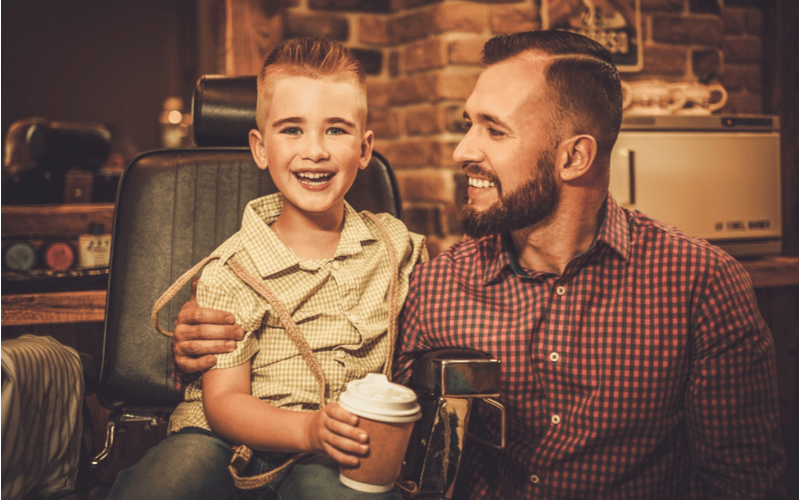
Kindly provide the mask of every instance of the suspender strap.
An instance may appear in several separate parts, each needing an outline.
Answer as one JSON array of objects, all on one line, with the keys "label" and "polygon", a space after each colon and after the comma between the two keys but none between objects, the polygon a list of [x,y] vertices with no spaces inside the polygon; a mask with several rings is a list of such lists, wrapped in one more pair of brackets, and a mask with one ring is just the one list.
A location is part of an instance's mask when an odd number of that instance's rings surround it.
[{"label": "suspender strap", "polygon": [[272,470],[256,476],[240,476],[241,472],[248,463],[252,457],[252,451],[245,445],[234,446],[234,455],[228,467],[230,473],[236,487],[242,490],[250,490],[262,487],[272,482],[291,469],[294,464],[306,458],[313,456],[313,453],[299,453],[292,456],[282,465]]},{"label": "suspender strap", "polygon": [[388,329],[387,334],[388,338],[387,355],[383,372],[390,381],[392,378],[392,370],[393,356],[397,335],[397,322],[400,308],[399,299],[400,290],[398,272],[399,274],[399,268],[396,250],[392,244],[388,231],[384,225],[377,216],[369,212],[366,212],[367,216],[375,223],[381,234],[386,245],[389,257],[391,269],[390,281],[388,295],[389,293]]},{"label": "suspender strap", "polygon": [[318,393],[321,407],[325,405],[325,392],[326,382],[323,370],[319,362],[287,309],[273,293],[264,285],[262,280],[254,277],[245,270],[234,258],[229,258],[227,263],[231,270],[245,283],[267,300],[278,316],[285,330],[296,346],[318,383]]},{"label": "suspender strap", "polygon": [[173,337],[173,332],[162,330],[158,323],[158,315],[160,311],[168,302],[172,300],[179,291],[198,271],[210,261],[221,257],[218,255],[209,255],[183,274],[178,280],[169,287],[155,303],[151,313],[151,320],[157,331],[166,336]]}]

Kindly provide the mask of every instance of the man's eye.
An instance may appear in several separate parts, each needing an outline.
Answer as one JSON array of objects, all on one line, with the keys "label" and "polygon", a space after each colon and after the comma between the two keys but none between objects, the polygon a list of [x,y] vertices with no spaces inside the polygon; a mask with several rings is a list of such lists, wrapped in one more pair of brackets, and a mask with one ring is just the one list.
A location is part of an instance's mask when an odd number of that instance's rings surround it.
[{"label": "man's eye", "polygon": [[342,135],[347,133],[348,132],[344,129],[337,127],[332,127],[327,130],[328,135]]},{"label": "man's eye", "polygon": [[300,128],[296,127],[287,127],[281,130],[282,135],[283,134],[292,135],[299,135],[303,132]]},{"label": "man's eye", "polygon": [[466,122],[466,121],[462,123],[462,129],[466,131],[468,131],[472,126],[472,122]]},{"label": "man's eye", "polygon": [[505,135],[504,133],[496,130],[492,128],[488,128],[488,130],[489,134],[493,137],[501,137]]}]

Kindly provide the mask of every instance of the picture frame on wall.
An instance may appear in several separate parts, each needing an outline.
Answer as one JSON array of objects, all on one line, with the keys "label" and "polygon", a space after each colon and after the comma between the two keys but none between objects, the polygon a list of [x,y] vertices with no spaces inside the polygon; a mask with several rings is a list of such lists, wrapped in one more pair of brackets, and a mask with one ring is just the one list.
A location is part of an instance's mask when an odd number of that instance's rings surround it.
[{"label": "picture frame on wall", "polygon": [[567,30],[589,37],[606,47],[612,54],[614,62],[620,72],[637,72],[643,69],[643,55],[640,0],[541,0],[541,15],[543,29]]}]

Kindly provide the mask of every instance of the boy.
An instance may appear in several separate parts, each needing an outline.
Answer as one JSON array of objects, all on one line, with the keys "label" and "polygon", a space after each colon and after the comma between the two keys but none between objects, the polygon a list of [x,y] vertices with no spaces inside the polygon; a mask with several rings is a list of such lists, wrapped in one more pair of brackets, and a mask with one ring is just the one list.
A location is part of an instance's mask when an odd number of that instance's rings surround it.
[{"label": "boy", "polygon": [[[253,200],[245,210],[241,229],[214,252],[219,258],[206,265],[197,289],[198,304],[231,312],[247,334],[234,351],[219,357],[216,366],[186,388],[185,400],[170,417],[170,437],[145,455],[139,464],[120,473],[110,498],[400,498],[398,494],[366,495],[339,484],[337,463],[354,466],[369,449],[369,437],[357,427],[359,419],[334,403],[348,382],[380,370],[386,361],[389,290],[392,275],[399,275],[397,301],[405,300],[412,265],[427,258],[422,236],[409,233],[403,224],[385,213],[376,221],[366,213],[358,214],[343,200],[359,169],[366,168],[372,153],[373,133],[366,130],[366,80],[361,66],[346,48],[323,39],[302,39],[286,42],[269,55],[258,77],[257,130],[250,131],[250,147],[258,168],[268,169],[280,193]],[[311,460],[302,461],[264,487],[245,493],[235,487],[227,469],[233,446],[242,444],[256,451],[243,475],[250,476],[276,469],[298,452],[313,452]],[[324,374],[325,386],[320,390],[316,379],[279,317],[280,311],[242,280],[252,276],[275,295],[297,325]],[[388,257],[390,242],[396,256],[394,269]],[[331,404],[320,405],[320,391]]]}]

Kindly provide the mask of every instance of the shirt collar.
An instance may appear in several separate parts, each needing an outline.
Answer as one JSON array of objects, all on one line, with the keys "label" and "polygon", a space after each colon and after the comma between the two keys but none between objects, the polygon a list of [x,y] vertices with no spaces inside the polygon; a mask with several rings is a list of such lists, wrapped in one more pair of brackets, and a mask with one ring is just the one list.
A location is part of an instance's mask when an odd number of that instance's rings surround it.
[{"label": "shirt collar", "polygon": [[[303,267],[300,261],[269,226],[274,223],[282,211],[283,199],[279,192],[250,201],[245,208],[240,232],[244,246],[248,251],[260,276],[267,277],[296,266]],[[333,259],[357,254],[362,251],[362,243],[376,240],[358,213],[345,201],[344,225],[338,246]],[[251,251],[255,248],[269,247],[270,251]]]},{"label": "shirt collar", "polygon": [[[586,253],[594,252],[598,241],[603,242],[620,255],[623,259],[627,260],[630,253],[630,229],[626,213],[617,203],[609,192],[601,210],[603,219],[597,234]],[[513,250],[513,244],[509,234],[500,236],[496,235],[482,238],[477,241],[480,254],[482,258],[480,260],[485,263],[483,272],[484,284],[488,284],[499,276],[502,270],[507,266],[519,276],[528,276],[521,266]]]},{"label": "shirt collar", "polygon": [[623,259],[628,260],[630,253],[630,227],[625,210],[621,208],[609,192],[604,205],[605,211],[602,222],[595,241],[590,248],[594,247],[597,241],[602,241],[619,254]]},{"label": "shirt collar", "polygon": [[358,254],[363,250],[363,243],[368,242],[377,241],[377,237],[368,228],[360,214],[350,205],[345,200],[344,204],[345,208],[344,226],[338,247],[334,257],[340,257]]},{"label": "shirt collar", "polygon": [[483,272],[484,284],[488,284],[497,278],[500,274],[507,266],[513,269],[520,268],[516,258],[511,248],[513,247],[505,245],[506,236],[495,235],[482,238],[478,241],[481,257],[480,261],[485,263]]}]

